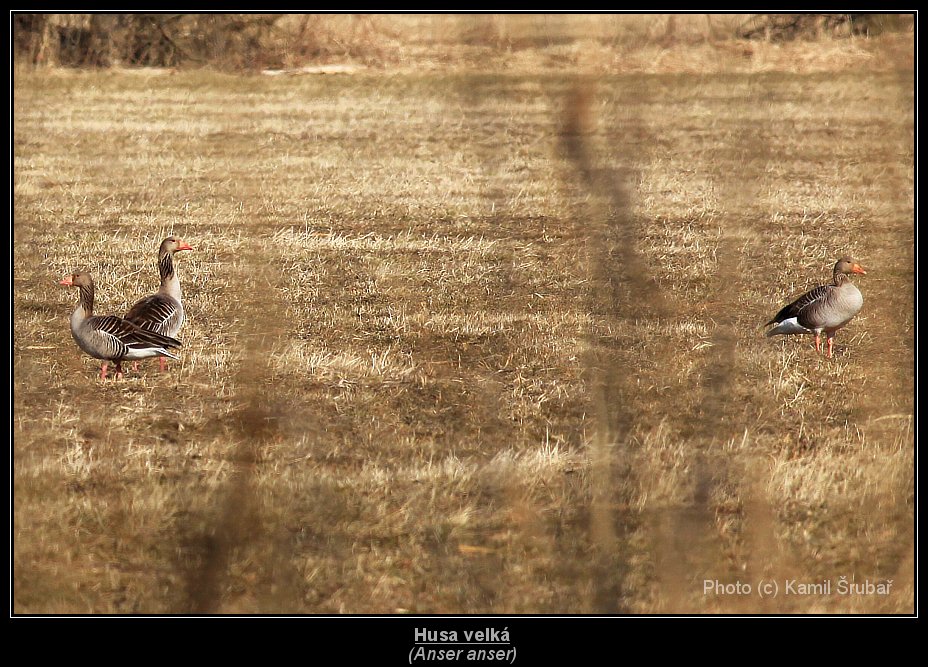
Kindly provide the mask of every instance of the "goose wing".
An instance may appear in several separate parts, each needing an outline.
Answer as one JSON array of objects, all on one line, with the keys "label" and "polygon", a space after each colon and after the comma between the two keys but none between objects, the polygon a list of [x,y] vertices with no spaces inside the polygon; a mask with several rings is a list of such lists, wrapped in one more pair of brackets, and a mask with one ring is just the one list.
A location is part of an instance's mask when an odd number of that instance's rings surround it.
[{"label": "goose wing", "polygon": [[161,294],[153,294],[138,301],[125,315],[126,320],[147,330],[163,334],[177,331],[182,323],[183,312],[178,302],[171,297]]},{"label": "goose wing", "polygon": [[792,318],[797,318],[800,324],[803,324],[801,315],[809,306],[825,299],[832,286],[822,285],[809,291],[784,307],[769,321],[764,325],[778,324]]},{"label": "goose wing", "polygon": [[108,316],[93,316],[88,322],[89,327],[105,336],[116,340],[128,347],[144,347],[152,345],[162,347],[181,347],[181,342],[177,339],[154,332],[141,327],[126,319],[110,315]]}]

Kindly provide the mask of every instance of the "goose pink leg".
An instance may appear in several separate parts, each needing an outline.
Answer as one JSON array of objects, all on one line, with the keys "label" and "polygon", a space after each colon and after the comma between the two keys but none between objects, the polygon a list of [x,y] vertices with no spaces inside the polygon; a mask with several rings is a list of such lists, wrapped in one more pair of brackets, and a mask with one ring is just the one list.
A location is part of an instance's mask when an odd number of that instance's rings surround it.
[{"label": "goose pink leg", "polygon": [[106,362],[102,364],[100,377],[102,381],[106,379],[108,364]]}]

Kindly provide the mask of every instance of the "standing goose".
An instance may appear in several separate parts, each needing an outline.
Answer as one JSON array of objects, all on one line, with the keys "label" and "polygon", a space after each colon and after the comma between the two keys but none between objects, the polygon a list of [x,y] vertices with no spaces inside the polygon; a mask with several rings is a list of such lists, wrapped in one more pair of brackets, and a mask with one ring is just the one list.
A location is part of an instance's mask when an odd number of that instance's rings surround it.
[{"label": "standing goose", "polygon": [[165,348],[170,347],[181,347],[181,342],[177,339],[146,330],[122,318],[115,316],[93,316],[94,284],[89,273],[78,272],[63,278],[59,284],[79,288],[79,302],[70,319],[70,327],[72,335],[77,344],[84,352],[93,357],[104,361],[101,370],[100,378],[105,380],[108,362],[115,361],[115,378],[120,379],[123,375],[121,362],[126,359],[138,359],[162,355],[178,359]]},{"label": "standing goose", "polygon": [[[158,261],[161,282],[158,292],[142,299],[132,306],[124,318],[147,330],[169,337],[176,336],[184,322],[185,318],[180,282],[174,270],[173,259],[175,251],[192,250],[191,246],[176,237],[170,236],[163,240],[159,248]],[[160,370],[165,371],[165,360],[163,356],[160,360]]]},{"label": "standing goose", "polygon": [[773,324],[778,325],[766,332],[767,337],[782,334],[814,334],[816,350],[821,351],[820,334],[825,331],[827,339],[827,357],[832,358],[833,339],[836,331],[848,324],[862,308],[863,298],[859,290],[849,279],[849,274],[867,274],[862,266],[850,257],[843,257],[834,265],[832,283],[814,288],[780,310],[765,326]]}]

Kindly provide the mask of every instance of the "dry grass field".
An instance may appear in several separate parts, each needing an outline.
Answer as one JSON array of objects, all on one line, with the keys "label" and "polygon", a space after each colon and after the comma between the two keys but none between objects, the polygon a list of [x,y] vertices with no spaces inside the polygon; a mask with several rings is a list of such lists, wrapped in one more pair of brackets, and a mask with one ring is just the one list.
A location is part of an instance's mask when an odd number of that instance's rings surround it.
[{"label": "dry grass field", "polygon": [[[609,74],[597,61],[588,68],[374,70],[324,76],[233,75],[199,70],[173,72],[17,70],[14,78],[12,608],[14,613],[720,613],[912,613],[914,606],[914,95],[912,71],[844,66],[828,71],[669,71]],[[73,269],[89,269],[97,283],[97,313],[120,313],[157,286],[156,248],[172,232],[195,247],[176,259],[188,313],[179,360],[163,375],[151,359],[121,381],[99,380],[99,363],[79,352],[67,328],[77,295],[57,282]],[[808,337],[765,339],[762,326],[789,298],[826,279],[842,254],[853,254],[869,272],[854,278],[866,298],[862,313],[838,335],[834,360],[816,354]],[[783,583],[893,581],[890,594],[785,594]],[[703,594],[703,581],[778,581],[778,597]]]}]

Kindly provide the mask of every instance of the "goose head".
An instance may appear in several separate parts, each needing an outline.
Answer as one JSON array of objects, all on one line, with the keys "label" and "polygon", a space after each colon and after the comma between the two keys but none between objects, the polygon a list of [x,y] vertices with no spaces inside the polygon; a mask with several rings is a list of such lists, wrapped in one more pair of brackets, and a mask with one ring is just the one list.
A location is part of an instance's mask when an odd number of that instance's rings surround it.
[{"label": "goose head", "polygon": [[845,274],[845,275],[854,274],[867,274],[864,269],[856,260],[849,256],[845,256],[838,260],[834,267],[834,275]]},{"label": "goose head", "polygon": [[177,251],[194,250],[191,246],[181,239],[174,236],[169,236],[162,241],[159,251],[159,255],[172,254]]}]

